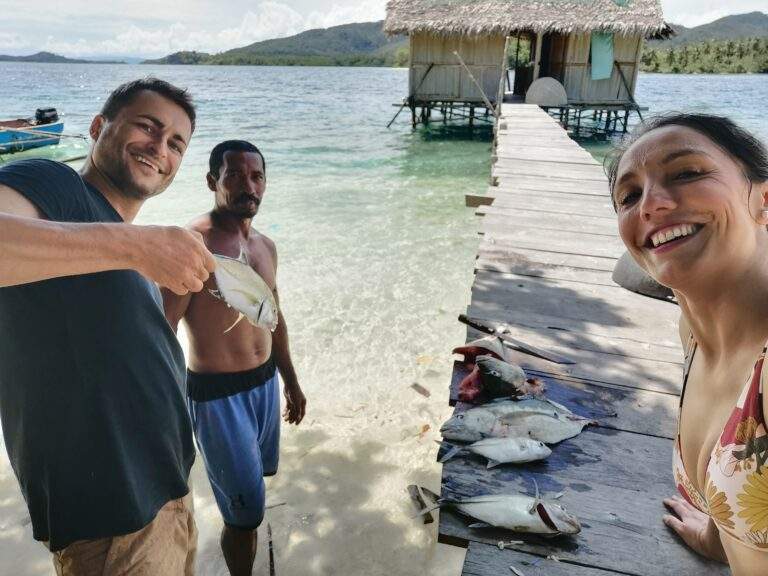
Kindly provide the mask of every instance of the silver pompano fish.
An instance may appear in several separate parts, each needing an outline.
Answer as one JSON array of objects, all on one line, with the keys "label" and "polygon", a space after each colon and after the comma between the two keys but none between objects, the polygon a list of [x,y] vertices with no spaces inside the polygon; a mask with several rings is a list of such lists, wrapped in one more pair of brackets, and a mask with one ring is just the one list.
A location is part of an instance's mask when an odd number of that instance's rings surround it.
[{"label": "silver pompano fish", "polygon": [[551,455],[551,451],[543,442],[527,438],[487,438],[466,446],[456,446],[447,452],[440,462],[445,462],[460,452],[465,450],[482,456],[488,459],[487,468],[491,468],[505,463],[516,464],[531,462],[544,459]]},{"label": "silver pompano fish", "polygon": [[219,255],[213,255],[216,262],[215,275],[218,291],[211,291],[213,295],[221,298],[231,307],[240,313],[233,325],[224,332],[229,331],[244,317],[253,325],[274,331],[277,326],[278,318],[278,307],[272,291],[266,283],[243,258],[242,251],[240,258],[236,259]]},{"label": "silver pompano fish", "polygon": [[556,443],[579,434],[585,426],[595,422],[574,414],[562,406],[547,400],[530,399],[517,402],[510,401],[491,403],[456,414],[443,424],[440,431],[445,439],[466,442],[473,442],[490,437],[526,437],[549,444]]},{"label": "silver pompano fish", "polygon": [[540,534],[545,535],[578,534],[581,529],[578,519],[569,513],[562,505],[541,500],[537,493],[536,497],[519,494],[513,495],[487,495],[456,499],[441,499],[439,503],[451,505],[464,514],[480,521],[481,525],[475,524],[469,527],[479,527],[490,526],[512,530],[516,532]]}]

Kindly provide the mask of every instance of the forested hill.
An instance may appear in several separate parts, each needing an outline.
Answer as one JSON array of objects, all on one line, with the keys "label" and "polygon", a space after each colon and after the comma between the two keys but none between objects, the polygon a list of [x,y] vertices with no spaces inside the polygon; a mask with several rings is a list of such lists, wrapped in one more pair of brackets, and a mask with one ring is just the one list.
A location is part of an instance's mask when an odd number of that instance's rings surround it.
[{"label": "forested hill", "polygon": [[649,45],[655,48],[666,48],[688,44],[704,42],[715,40],[742,40],[746,38],[763,38],[768,37],[768,14],[756,11],[750,13],[727,16],[693,28],[687,28],[681,25],[670,24],[676,34],[665,41],[650,41]]},{"label": "forested hill", "polygon": [[179,52],[157,60],[146,61],[146,63],[173,64],[231,64],[280,65],[357,65],[380,66],[407,63],[407,39],[403,37],[388,38],[382,31],[383,21],[347,24],[324,29],[312,29],[290,37],[267,40],[213,55],[197,52]]},{"label": "forested hill", "polygon": [[57,54],[42,51],[37,53],[25,56],[20,56],[0,55],[0,61],[9,62],[21,62],[44,63],[111,63],[111,64],[124,62],[110,61],[94,61],[68,58]]}]

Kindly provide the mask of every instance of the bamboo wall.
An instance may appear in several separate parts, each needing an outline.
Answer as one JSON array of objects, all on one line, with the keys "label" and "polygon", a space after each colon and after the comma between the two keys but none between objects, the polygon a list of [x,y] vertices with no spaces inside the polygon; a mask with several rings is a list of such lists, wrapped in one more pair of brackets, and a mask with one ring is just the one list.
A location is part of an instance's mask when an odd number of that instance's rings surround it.
[{"label": "bamboo wall", "polygon": [[[468,37],[457,36],[443,37],[432,36],[425,34],[412,34],[410,38],[410,61],[409,94],[419,101],[450,101],[483,102],[481,94],[453,53],[458,52],[491,102],[495,103],[503,70],[504,54],[506,38],[502,36]],[[434,65],[422,83],[422,78],[432,62]]]},{"label": "bamboo wall", "polygon": [[[626,103],[630,101],[618,70],[614,67],[612,75],[609,79],[595,81],[591,80],[591,69],[589,64],[590,44],[590,34],[582,34],[556,38],[553,41],[551,56],[561,61],[553,66],[559,75],[549,74],[563,83],[570,103],[599,103],[603,104]],[[624,36],[614,35],[614,58],[619,64],[630,89],[630,93],[634,95],[642,41],[641,36]],[[567,54],[563,63],[562,54]]]}]

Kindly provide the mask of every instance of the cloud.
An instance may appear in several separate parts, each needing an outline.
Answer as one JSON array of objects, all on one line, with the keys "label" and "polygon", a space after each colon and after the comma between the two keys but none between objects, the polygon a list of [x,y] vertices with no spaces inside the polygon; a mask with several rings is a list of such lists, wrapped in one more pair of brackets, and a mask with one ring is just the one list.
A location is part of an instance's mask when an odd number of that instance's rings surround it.
[{"label": "cloud", "polygon": [[726,8],[721,0],[662,0],[662,4],[665,21],[680,24],[689,27],[693,27],[710,22],[728,15],[739,14],[755,11],[766,12],[765,0],[740,0],[729,2]]},{"label": "cloud", "polygon": [[[64,38],[58,35],[47,35],[41,47],[38,42],[34,47],[72,57],[82,57],[110,55],[149,57],[163,56],[180,50],[194,50],[214,53],[243,46],[263,40],[293,35],[312,28],[323,28],[345,23],[377,20],[384,18],[384,0],[365,0],[352,4],[334,3],[326,10],[316,10],[304,15],[285,3],[268,0],[257,4],[244,14],[238,24],[218,30],[207,29],[194,24],[180,22],[149,25],[112,19],[105,32],[115,31],[112,37],[87,37]],[[30,42],[17,34],[0,32],[0,47],[8,47],[13,51],[30,46]]]}]

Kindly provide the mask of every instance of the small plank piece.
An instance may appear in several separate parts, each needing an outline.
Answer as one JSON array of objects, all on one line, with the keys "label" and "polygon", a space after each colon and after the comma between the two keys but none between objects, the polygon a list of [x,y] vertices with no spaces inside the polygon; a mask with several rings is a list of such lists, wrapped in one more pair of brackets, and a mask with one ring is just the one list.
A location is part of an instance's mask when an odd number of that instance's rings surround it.
[{"label": "small plank piece", "polygon": [[509,566],[514,566],[523,576],[614,576],[621,573],[557,561],[509,549],[501,550],[496,546],[471,541],[466,555],[461,576],[499,576],[514,575]]}]

